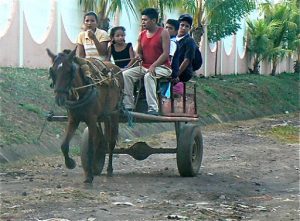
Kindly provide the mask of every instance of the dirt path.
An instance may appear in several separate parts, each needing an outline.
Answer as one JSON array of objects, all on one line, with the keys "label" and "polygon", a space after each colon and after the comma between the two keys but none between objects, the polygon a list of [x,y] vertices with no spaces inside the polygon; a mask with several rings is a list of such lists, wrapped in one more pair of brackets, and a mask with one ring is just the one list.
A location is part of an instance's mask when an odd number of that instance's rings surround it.
[{"label": "dirt path", "polygon": [[[226,220],[299,220],[299,145],[284,143],[265,135],[264,131],[269,130],[272,126],[285,123],[299,126],[298,116],[288,116],[272,117],[228,124],[210,126],[203,128],[204,146],[204,156],[200,173],[196,178],[183,178],[179,176],[176,164],[176,155],[153,155],[143,161],[136,161],[126,155],[119,155],[114,158],[114,176],[110,178],[106,177],[106,170],[101,177],[96,177],[92,186],[84,185],[82,171],[79,158],[75,158],[78,166],[73,170],[67,170],[63,164],[63,157],[50,157],[20,162],[3,166],[1,173],[1,220],[45,220],[49,221],[86,220],[90,221],[97,220],[131,220]],[[175,147],[175,135],[169,132],[146,139],[152,144],[157,144],[166,147]]]}]

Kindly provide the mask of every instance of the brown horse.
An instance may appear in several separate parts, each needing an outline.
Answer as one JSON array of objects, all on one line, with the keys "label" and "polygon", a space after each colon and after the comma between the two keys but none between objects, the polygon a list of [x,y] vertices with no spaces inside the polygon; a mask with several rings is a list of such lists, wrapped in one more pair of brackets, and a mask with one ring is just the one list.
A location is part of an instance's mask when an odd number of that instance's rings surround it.
[{"label": "brown horse", "polygon": [[[75,57],[76,51],[76,47],[73,51],[65,50],[57,55],[53,54],[48,48],[46,53],[51,57],[53,64],[49,70],[50,75],[55,94],[55,100],[57,105],[65,107],[68,112],[68,124],[64,140],[63,141],[61,147],[65,160],[65,164],[67,168],[71,169],[75,168],[76,164],[74,160],[69,156],[69,143],[75,131],[78,127],[80,122],[85,122],[88,128],[88,142],[86,156],[81,156],[83,168],[85,173],[85,183],[92,183],[94,175],[100,175],[103,165],[100,170],[100,160],[101,156],[105,158],[105,153],[109,146],[109,162],[107,170],[107,175],[112,175],[113,171],[112,162],[112,155],[116,142],[118,134],[119,112],[119,106],[122,97],[123,83],[123,78],[122,73],[117,66],[108,62],[104,62],[109,75],[100,82],[92,81],[91,77],[87,76],[81,66],[77,62],[79,58]],[[104,121],[104,135],[100,123]]]}]

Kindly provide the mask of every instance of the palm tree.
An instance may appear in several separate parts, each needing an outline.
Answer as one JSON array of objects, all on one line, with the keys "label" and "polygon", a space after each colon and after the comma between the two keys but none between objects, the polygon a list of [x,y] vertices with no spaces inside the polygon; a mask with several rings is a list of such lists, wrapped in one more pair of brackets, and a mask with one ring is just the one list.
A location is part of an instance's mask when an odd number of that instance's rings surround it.
[{"label": "palm tree", "polygon": [[253,68],[249,69],[251,73],[258,74],[259,74],[259,65],[262,60],[266,58],[268,54],[271,47],[272,43],[269,37],[270,35],[273,31],[272,29],[276,28],[278,25],[278,23],[274,22],[271,24],[266,23],[264,19],[260,19],[255,21],[252,21],[248,19],[247,22],[248,27],[247,28],[247,51],[249,54],[253,59]]},{"label": "palm tree", "polygon": [[280,3],[274,4],[269,3],[269,2],[261,4],[261,7],[263,11],[265,21],[270,24],[275,21],[280,25],[276,28],[272,29],[272,33],[270,33],[270,38],[272,42],[272,49],[271,47],[268,54],[268,58],[272,63],[272,68],[271,75],[275,75],[278,62],[288,55],[292,51],[288,49],[288,37],[290,33],[297,29],[297,25],[292,19],[293,10],[291,6],[290,1],[285,1]]},{"label": "palm tree", "polygon": [[169,10],[171,12],[172,10],[182,8],[183,0],[136,0],[135,6],[137,11],[140,11],[146,8],[154,8],[158,9],[159,15],[159,20],[158,22],[162,27],[163,21],[165,18],[165,10]]},{"label": "palm tree", "polygon": [[300,14],[299,12],[300,0],[290,0],[290,6],[292,10],[290,15],[291,19],[297,26],[295,29],[289,30],[287,37],[288,45],[288,49],[292,50],[294,54],[295,53],[297,57],[297,58],[294,62],[294,72],[296,73],[300,73]]},{"label": "palm tree", "polygon": [[83,7],[84,12],[91,11],[95,11],[98,15],[98,27],[104,30],[108,31],[109,27],[109,15],[114,15],[117,11],[121,11],[125,10],[128,15],[131,11],[136,17],[135,4],[135,0],[79,0],[79,4]]}]

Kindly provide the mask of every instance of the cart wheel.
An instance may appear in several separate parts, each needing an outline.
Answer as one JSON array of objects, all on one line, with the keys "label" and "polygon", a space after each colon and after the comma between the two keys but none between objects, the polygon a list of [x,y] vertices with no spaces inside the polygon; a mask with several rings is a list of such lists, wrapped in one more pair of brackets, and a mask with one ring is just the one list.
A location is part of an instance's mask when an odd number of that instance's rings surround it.
[{"label": "cart wheel", "polygon": [[177,145],[177,165],[180,175],[184,177],[192,177],[196,176],[198,172],[201,165],[203,153],[203,141],[200,126],[194,125],[187,125],[189,124],[185,125],[181,128]]},{"label": "cart wheel", "polygon": [[[88,164],[88,128],[86,127],[83,133],[81,148],[81,158],[82,166],[84,171],[87,172]],[[94,158],[93,170],[93,174],[96,175],[100,175],[102,172],[104,166],[105,160],[105,152],[101,152],[95,160]],[[100,147],[99,149],[101,149]]]}]

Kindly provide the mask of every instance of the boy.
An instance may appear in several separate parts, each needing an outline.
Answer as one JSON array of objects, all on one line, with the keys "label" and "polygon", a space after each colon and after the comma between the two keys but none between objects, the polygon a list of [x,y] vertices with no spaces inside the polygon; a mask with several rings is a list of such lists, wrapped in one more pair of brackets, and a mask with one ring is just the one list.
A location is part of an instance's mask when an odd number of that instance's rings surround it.
[{"label": "boy", "polygon": [[158,19],[158,12],[153,8],[147,8],[142,13],[142,32],[139,34],[136,60],[143,60],[142,67],[133,67],[123,72],[124,82],[124,97],[123,102],[125,109],[132,111],[134,108],[134,99],[133,94],[134,82],[144,77],[144,82],[146,93],[146,98],[148,106],[148,114],[155,115],[159,115],[158,108],[158,102],[156,92],[157,79],[170,76],[171,72],[169,59],[170,43],[170,37],[168,31],[157,25]]},{"label": "boy", "polygon": [[168,31],[170,35],[170,60],[172,63],[172,59],[174,56],[175,52],[177,48],[176,38],[178,31],[179,27],[179,23],[178,20],[172,19],[168,19],[166,22],[165,27]]},{"label": "boy", "polygon": [[[193,75],[193,71],[192,62],[194,58],[195,54],[196,46],[194,41],[189,34],[192,24],[193,20],[191,16],[187,14],[184,14],[179,17],[178,22],[179,20],[179,28],[178,33],[176,38],[178,45],[178,65],[179,69],[177,75],[177,76],[174,80],[173,79],[174,83],[178,83],[179,81],[184,82],[186,82],[191,79]],[[176,64],[171,64],[173,69],[173,65],[176,66]]]}]

